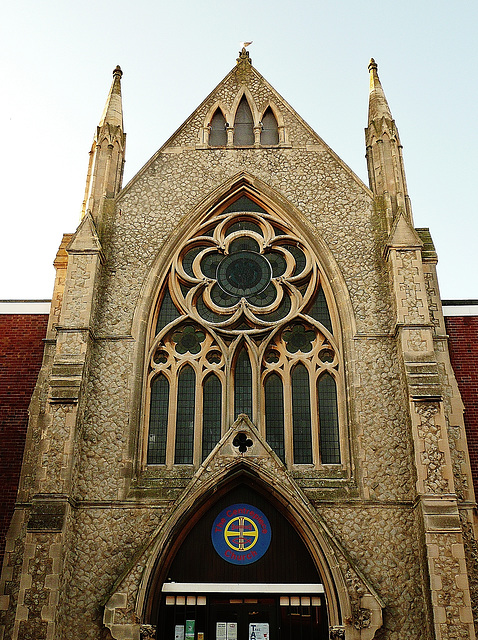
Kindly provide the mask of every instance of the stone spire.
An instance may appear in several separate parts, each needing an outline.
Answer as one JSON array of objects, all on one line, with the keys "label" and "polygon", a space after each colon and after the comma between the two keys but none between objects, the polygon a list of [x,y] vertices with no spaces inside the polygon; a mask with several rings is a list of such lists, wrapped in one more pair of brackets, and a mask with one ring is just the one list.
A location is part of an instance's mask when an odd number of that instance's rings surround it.
[{"label": "stone spire", "polygon": [[379,78],[377,64],[373,58],[369,62],[370,84],[368,126],[365,130],[367,164],[368,168],[370,187],[375,196],[377,205],[384,213],[387,225],[387,230],[390,231],[397,216],[401,213],[409,223],[413,225],[411,207],[407,189],[402,153],[402,146],[400,142],[398,130],[394,121]]},{"label": "stone spire", "polygon": [[368,68],[370,73],[370,86],[369,109],[368,120],[369,124],[375,120],[385,117],[392,121],[392,117],[386,98],[378,76],[378,66],[373,58],[371,58]]},{"label": "stone spire", "polygon": [[121,78],[123,73],[119,65],[117,65],[113,72],[113,81],[105,106],[102,116],[99,123],[100,128],[106,122],[112,125],[123,127],[122,101],[121,92]]},{"label": "stone spire", "polygon": [[96,223],[101,216],[104,204],[106,199],[115,197],[120,190],[122,183],[125,152],[125,142],[126,136],[123,129],[123,121],[121,87],[122,70],[118,65],[113,72],[113,80],[103,112],[94,137],[90,155],[84,199],[82,209],[82,218],[89,211]]}]

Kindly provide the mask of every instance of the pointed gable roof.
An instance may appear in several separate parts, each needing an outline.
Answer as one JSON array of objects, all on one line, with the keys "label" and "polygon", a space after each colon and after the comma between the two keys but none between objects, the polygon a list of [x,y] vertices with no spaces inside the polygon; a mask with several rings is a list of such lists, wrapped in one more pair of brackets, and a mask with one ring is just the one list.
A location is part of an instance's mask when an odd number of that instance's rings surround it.
[{"label": "pointed gable roof", "polygon": [[171,136],[124,188],[123,192],[127,191],[148,169],[162,153],[175,153],[181,150],[189,150],[209,148],[202,135],[217,109],[220,108],[229,126],[233,126],[235,113],[241,99],[245,95],[254,116],[256,125],[260,126],[260,120],[269,106],[274,114],[278,114],[282,122],[277,123],[285,130],[285,140],[279,144],[279,148],[305,149],[309,151],[324,151],[338,163],[363,190],[370,194],[370,190],[352,170],[301,117],[293,108],[255,68],[247,51],[243,49],[240,53],[233,68],[177,130]]}]

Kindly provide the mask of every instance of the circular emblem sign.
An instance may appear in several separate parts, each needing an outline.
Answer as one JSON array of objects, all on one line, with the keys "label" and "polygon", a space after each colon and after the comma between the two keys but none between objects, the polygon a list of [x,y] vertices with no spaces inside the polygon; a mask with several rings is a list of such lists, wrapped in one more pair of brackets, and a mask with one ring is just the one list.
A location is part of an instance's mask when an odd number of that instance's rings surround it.
[{"label": "circular emblem sign", "polygon": [[227,562],[238,565],[247,565],[257,561],[264,555],[270,545],[271,537],[271,531],[270,524],[267,518],[259,509],[247,504],[234,504],[221,511],[213,523],[211,533],[212,543],[217,553]]}]

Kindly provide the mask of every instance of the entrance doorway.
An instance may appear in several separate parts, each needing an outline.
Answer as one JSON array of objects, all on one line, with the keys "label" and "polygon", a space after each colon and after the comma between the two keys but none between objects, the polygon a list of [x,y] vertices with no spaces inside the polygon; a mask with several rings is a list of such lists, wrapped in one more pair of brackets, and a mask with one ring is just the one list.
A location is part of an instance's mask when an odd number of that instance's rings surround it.
[{"label": "entrance doorway", "polygon": [[[321,585],[303,585],[301,590],[298,585],[267,585],[274,593],[253,593],[250,585],[228,585],[229,589],[222,593],[212,593],[211,585],[194,584],[198,591],[194,594],[183,589],[194,585],[179,585],[174,583],[166,585],[159,616],[158,637],[164,640],[328,640],[328,625],[324,594],[319,592]],[[307,586],[313,588],[313,592],[305,595]],[[278,591],[287,592],[289,587],[289,595],[279,595]],[[245,593],[240,592],[242,586]],[[174,590],[179,591],[173,595]]]},{"label": "entrance doorway", "polygon": [[[245,484],[239,484],[223,495],[198,517],[187,531],[169,564],[162,568],[162,583],[158,581],[151,594],[152,610],[150,619],[157,627],[157,638],[167,640],[327,640],[329,625],[325,592],[321,575],[299,533],[267,497]],[[263,538],[267,533],[270,537],[263,546]]]},{"label": "entrance doorway", "polygon": [[211,599],[210,608],[210,617],[209,638],[216,640],[269,640],[277,637],[277,606],[274,598],[224,598],[219,597]]}]

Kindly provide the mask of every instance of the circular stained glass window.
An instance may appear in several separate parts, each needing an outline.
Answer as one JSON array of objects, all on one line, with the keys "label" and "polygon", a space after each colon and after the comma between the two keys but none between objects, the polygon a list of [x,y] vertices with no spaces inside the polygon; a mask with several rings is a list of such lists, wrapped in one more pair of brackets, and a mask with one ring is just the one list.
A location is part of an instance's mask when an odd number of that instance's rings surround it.
[{"label": "circular stained glass window", "polygon": [[224,258],[218,266],[217,271],[217,281],[219,285],[225,292],[238,297],[246,297],[259,293],[265,289],[271,280],[271,267],[269,262],[260,254],[248,251],[241,251],[237,253],[230,254]]}]

